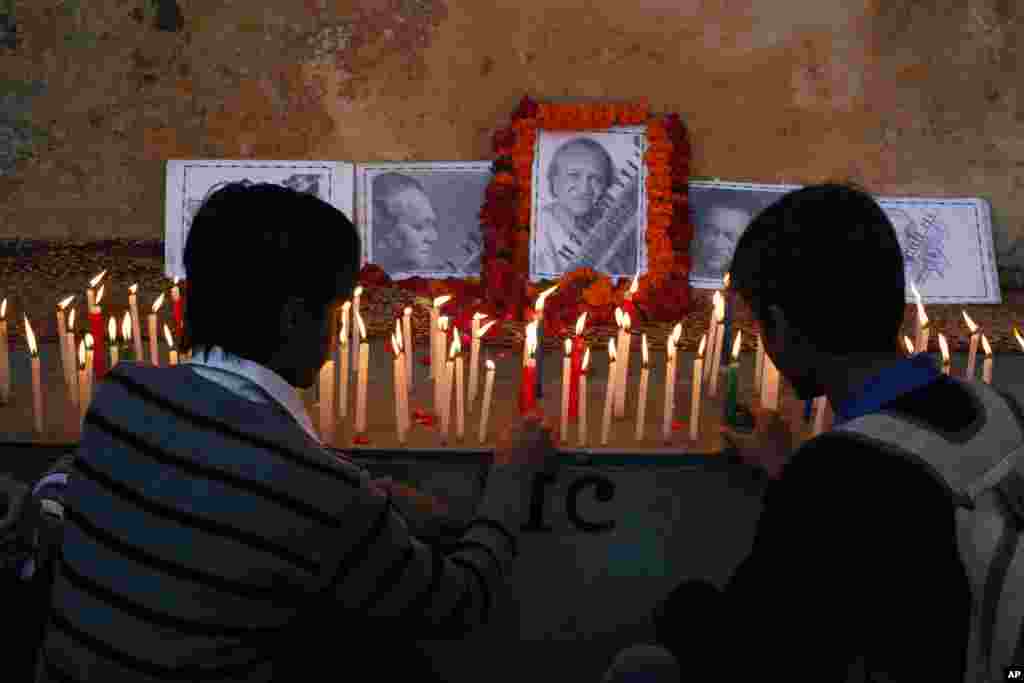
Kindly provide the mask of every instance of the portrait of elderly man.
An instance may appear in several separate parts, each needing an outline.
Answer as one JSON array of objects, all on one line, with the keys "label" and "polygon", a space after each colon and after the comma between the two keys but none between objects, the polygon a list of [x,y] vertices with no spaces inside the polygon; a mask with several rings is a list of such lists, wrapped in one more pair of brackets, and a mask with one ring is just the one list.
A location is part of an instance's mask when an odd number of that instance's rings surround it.
[{"label": "portrait of elderly man", "polygon": [[[554,200],[540,207],[537,217],[532,269],[537,274],[561,274],[582,266],[592,267],[612,275],[626,275],[636,273],[638,268],[638,228],[636,210],[615,229],[613,234],[587,234],[587,227],[595,223],[600,209],[598,201],[616,179],[616,169],[612,156],[600,142],[588,137],[575,137],[561,144],[555,151],[547,168],[546,187]],[[600,240],[616,253],[601,252],[601,263],[586,254],[594,254],[593,246],[586,243],[588,237]],[[616,244],[616,237],[623,233],[629,233]]]},{"label": "portrait of elderly man", "polygon": [[737,242],[756,212],[752,199],[737,191],[710,190],[701,192],[696,204],[695,232],[691,249],[693,257],[693,277],[720,281],[728,271]]},{"label": "portrait of elderly man", "polygon": [[429,272],[437,269],[439,265],[435,250],[435,244],[439,238],[438,219],[432,203],[420,182],[406,174],[388,172],[376,176],[372,183],[372,237],[374,246],[373,261],[390,275],[420,272]]}]

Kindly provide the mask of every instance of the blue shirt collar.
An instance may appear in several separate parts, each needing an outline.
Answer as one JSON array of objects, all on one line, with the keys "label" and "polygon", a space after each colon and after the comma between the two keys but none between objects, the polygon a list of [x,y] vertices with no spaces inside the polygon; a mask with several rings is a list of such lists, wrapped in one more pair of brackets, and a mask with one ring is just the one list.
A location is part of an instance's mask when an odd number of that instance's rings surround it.
[{"label": "blue shirt collar", "polygon": [[918,353],[882,371],[869,380],[851,397],[838,406],[834,406],[834,424],[838,425],[848,421],[877,411],[885,404],[904,394],[908,393],[939,379],[942,375],[931,356],[925,353]]}]

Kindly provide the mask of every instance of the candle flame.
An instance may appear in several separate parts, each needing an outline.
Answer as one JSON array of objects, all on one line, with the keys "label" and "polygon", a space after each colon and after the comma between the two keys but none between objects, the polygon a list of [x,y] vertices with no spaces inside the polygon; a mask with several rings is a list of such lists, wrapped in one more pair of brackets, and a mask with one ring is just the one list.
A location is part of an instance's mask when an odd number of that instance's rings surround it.
[{"label": "candle flame", "polygon": [[537,348],[537,335],[538,321],[535,320],[526,326],[527,353],[528,357],[533,357]]},{"label": "candle flame", "polygon": [[578,336],[582,335],[584,328],[586,319],[588,314],[585,310],[583,313],[581,313],[576,322],[575,329],[575,334]]},{"label": "candle flame", "polygon": [[358,328],[360,333],[360,337],[361,343],[365,343],[367,336],[366,328],[362,317],[358,311],[355,314],[355,319],[358,324]]},{"label": "candle flame", "polygon": [[173,278],[173,286],[177,287],[179,283],[180,279],[177,275],[176,277]]},{"label": "candle flame", "polygon": [[738,359],[738,356],[740,349],[742,332],[741,330],[737,332],[736,338],[734,341],[733,347],[731,355],[734,361]]},{"label": "candle flame", "polygon": [[921,325],[927,325],[928,319],[925,313],[920,294],[912,280],[910,284],[913,294],[915,298],[918,311],[918,318]]},{"label": "candle flame", "polygon": [[356,287],[355,288],[353,292],[354,297],[357,298],[361,296],[363,292],[363,287],[360,285]]},{"label": "candle flame", "polygon": [[397,345],[398,350],[400,353],[403,348],[402,340],[401,321],[399,318],[396,318],[395,327],[395,336],[398,340]]},{"label": "candle flame", "polygon": [[535,304],[535,310],[538,312],[542,312],[544,308],[544,304],[547,297],[553,293],[558,289],[558,285],[556,284],[543,292],[539,295]]},{"label": "candle flame", "polygon": [[111,315],[108,321],[108,338],[112,344],[116,344],[117,338],[117,328],[115,316]]},{"label": "candle flame", "polygon": [[473,314],[472,320],[476,321],[480,321],[488,317],[487,314],[485,314],[481,312],[477,312]]},{"label": "candle flame", "polygon": [[78,356],[79,360],[79,366],[80,370],[84,370],[86,362],[85,355],[86,357],[85,345],[84,340],[81,340],[79,344]]},{"label": "candle flame", "polygon": [[0,304],[0,320],[5,319],[6,314],[7,300],[6,296]]},{"label": "candle flame", "polygon": [[171,332],[169,327],[167,323],[165,323],[163,328],[165,337],[169,346],[171,350],[174,350],[174,340]]},{"label": "candle flame", "polygon": [[909,354],[912,355],[915,353],[915,347],[908,335],[904,335],[904,342]]},{"label": "candle flame", "polygon": [[105,270],[93,278],[90,282],[90,288],[95,288],[101,281],[108,271]]},{"label": "candle flame", "polygon": [[159,297],[155,301],[152,306],[152,312],[155,314],[161,306],[164,300],[164,293],[161,293]]},{"label": "candle flame", "polygon": [[962,311],[962,314],[968,327],[969,327],[971,333],[973,334],[977,331],[978,327],[973,321],[967,314],[966,311]]},{"label": "candle flame", "polygon": [[1022,337],[1016,326],[1013,329],[1014,335],[1018,342],[1021,346],[1024,351],[1024,337]]},{"label": "candle flame", "polygon": [[629,288],[627,294],[630,296],[634,295],[638,290],[638,280],[639,274],[635,275]]},{"label": "candle flame", "polygon": [[728,289],[730,287],[731,277],[731,273],[727,272],[724,276],[723,281],[724,288]]},{"label": "candle flame", "polygon": [[396,359],[401,355],[400,341],[399,340],[400,336],[397,336],[393,333],[391,336],[391,348],[392,352]]},{"label": "candle flame", "polygon": [[488,371],[494,371],[495,369],[495,365],[493,361],[489,359],[485,361],[485,365]]},{"label": "candle flame", "polygon": [[564,341],[565,357],[571,357],[572,343],[567,337]]},{"label": "candle flame", "polygon": [[947,342],[945,337],[943,333],[939,333],[938,338],[941,352],[944,364],[949,362],[949,351]]},{"label": "candle flame", "polygon": [[[58,308],[62,311],[75,299],[75,295],[71,295],[58,303]],[[3,312],[0,310],[0,317],[3,317]],[[6,298],[5,301],[6,304]]]},{"label": "candle flame", "polygon": [[716,311],[718,307],[721,296],[720,291],[716,290],[713,295],[713,310]]},{"label": "candle flame", "polygon": [[492,320],[478,329],[476,335],[475,335],[477,339],[481,339],[494,324],[496,324],[497,320]]},{"label": "candle flame", "polygon": [[349,337],[348,326],[348,310],[351,304],[351,301],[345,301],[342,307],[341,328],[339,334],[339,342],[343,345],[347,345],[348,335]]},{"label": "candle flame", "polygon": [[615,320],[618,327],[623,327],[623,313],[622,308],[616,307],[614,313]]},{"label": "candle flame", "polygon": [[68,319],[68,329],[69,331],[73,330],[74,326],[75,319],[76,313],[76,309],[72,309]]},{"label": "candle flame", "polygon": [[102,299],[105,289],[105,284],[99,287],[99,289],[96,296],[95,305],[99,305]]},{"label": "candle flame", "polygon": [[706,333],[702,335],[699,345],[698,354],[698,358],[703,358],[704,353],[707,340],[707,335]]},{"label": "candle flame", "polygon": [[404,308],[403,314],[406,316],[411,316],[413,308],[408,306]]},{"label": "candle flame", "polygon": [[451,295],[446,295],[435,298],[433,302],[433,308],[438,309],[454,297]]},{"label": "candle flame", "polygon": [[121,330],[122,334],[122,338],[125,343],[127,343],[131,337],[132,331],[132,322],[130,312],[126,312],[122,322]]},{"label": "candle flame", "polygon": [[438,328],[442,331],[447,331],[448,327],[448,322],[449,320],[447,316],[440,316],[438,319]]},{"label": "candle flame", "polygon": [[645,332],[642,336],[642,363],[643,367],[648,367],[648,362],[649,354],[647,336]]},{"label": "candle flame", "polygon": [[130,293],[134,295],[135,294],[137,293],[138,287],[138,283],[131,285],[129,288]]},{"label": "candle flame", "polygon": [[982,342],[982,345],[984,349],[986,356],[992,356],[992,350],[986,336],[983,333],[981,338]]},{"label": "candle flame", "polygon": [[453,360],[458,355],[461,353],[461,335],[459,335],[457,327],[453,327],[453,339],[450,348],[449,358]]},{"label": "candle flame", "polygon": [[673,345],[677,345],[682,335],[682,323],[677,323],[673,330],[671,338],[673,341]]},{"label": "candle flame", "polygon": [[343,315],[347,314],[350,308],[351,308],[352,302],[351,300],[346,300],[342,305],[341,310]]},{"label": "candle flame", "polygon": [[623,313],[623,329],[627,331],[631,328],[631,316],[627,313]]},{"label": "candle flame", "polygon": [[616,353],[614,340],[610,338],[608,343],[608,347],[609,359],[613,364],[616,360]]},{"label": "candle flame", "polygon": [[37,345],[35,336],[27,316],[25,316],[24,321],[26,333],[26,336],[30,350],[30,354],[34,357],[38,355]]},{"label": "candle flame", "polygon": [[581,368],[581,372],[585,374],[589,368],[590,356],[590,350],[589,345],[585,350],[584,354]]},{"label": "candle flame", "polygon": [[84,337],[85,342],[86,346],[86,349],[91,351],[94,347],[94,339],[91,333],[86,333]]}]

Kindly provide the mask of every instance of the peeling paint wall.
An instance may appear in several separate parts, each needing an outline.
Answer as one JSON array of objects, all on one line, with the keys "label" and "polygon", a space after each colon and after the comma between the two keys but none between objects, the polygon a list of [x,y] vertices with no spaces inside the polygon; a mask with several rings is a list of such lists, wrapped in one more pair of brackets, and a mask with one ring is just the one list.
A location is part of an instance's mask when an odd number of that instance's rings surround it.
[{"label": "peeling paint wall", "polygon": [[[879,195],[983,196],[992,202],[1001,267],[1024,265],[1024,199],[1024,111],[1019,90],[1022,13],[1014,0],[817,0],[635,0],[631,2],[568,0],[553,5],[539,0],[266,0],[256,5],[238,0],[179,0],[181,30],[156,31],[163,0],[13,0],[14,34],[6,30],[0,43],[0,80],[16,84],[0,106],[0,211],[0,239],[16,237],[48,240],[161,239],[163,232],[163,159],[184,157],[323,158],[363,161],[489,159],[490,133],[505,121],[521,95],[625,98],[648,94],[655,109],[681,112],[694,137],[693,174],[765,182],[815,182],[834,176],[851,178]],[[11,123],[14,112],[26,112],[27,122]]]}]

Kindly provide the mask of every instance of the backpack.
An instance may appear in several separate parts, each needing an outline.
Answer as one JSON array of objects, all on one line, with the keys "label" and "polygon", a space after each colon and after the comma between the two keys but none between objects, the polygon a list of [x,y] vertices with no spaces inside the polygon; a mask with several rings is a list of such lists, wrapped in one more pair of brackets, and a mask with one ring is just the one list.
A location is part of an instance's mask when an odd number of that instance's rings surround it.
[{"label": "backpack", "polygon": [[965,683],[987,683],[1004,680],[1006,668],[1024,664],[1024,544],[1021,537],[1024,530],[1024,413],[1020,397],[1005,389],[998,389],[977,381],[959,382],[971,395],[985,421],[977,433],[962,434],[952,445],[933,431],[883,412],[866,415],[836,427],[833,431],[872,441],[916,462],[944,484],[955,502],[959,553],[971,585],[972,603]]},{"label": "backpack", "polygon": [[0,602],[8,614],[15,615],[19,626],[8,630],[3,666],[6,681],[34,681],[37,657],[48,621],[56,562],[63,538],[63,515],[62,498],[73,455],[62,459],[32,488],[0,473]]}]

